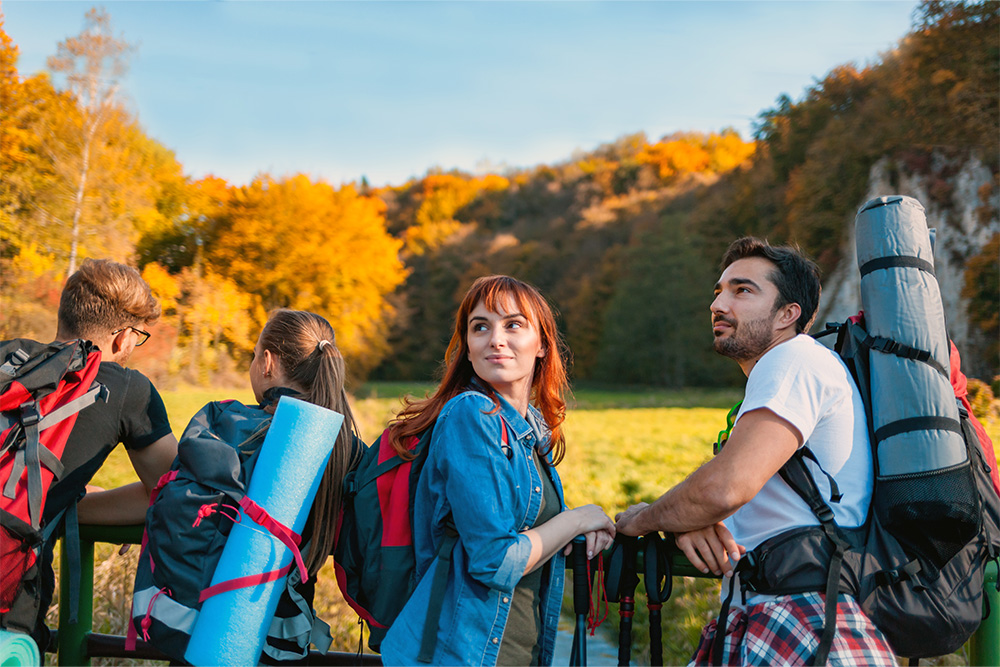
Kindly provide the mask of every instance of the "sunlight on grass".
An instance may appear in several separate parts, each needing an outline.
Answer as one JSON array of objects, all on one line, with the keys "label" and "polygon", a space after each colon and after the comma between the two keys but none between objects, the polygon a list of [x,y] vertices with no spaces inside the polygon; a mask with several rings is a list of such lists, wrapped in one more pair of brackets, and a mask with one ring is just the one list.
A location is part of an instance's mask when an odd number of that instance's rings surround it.
[{"label": "sunlight on grass", "polygon": [[[611,516],[638,501],[652,501],[712,456],[712,444],[730,406],[741,397],[733,390],[697,390],[629,389],[617,391],[593,386],[576,390],[566,421],[567,453],[559,468],[569,507],[590,503],[601,505]],[[674,593],[663,609],[663,640],[665,664],[685,663],[690,657],[703,625],[718,612],[718,582],[707,580],[677,579]],[[117,547],[99,544],[97,558],[102,574],[95,590],[95,628],[124,635],[127,604],[134,572],[134,557],[118,557]],[[351,403],[364,441],[371,443],[401,406],[401,397],[408,394],[421,398],[435,387],[427,383],[370,383],[360,387]],[[340,596],[329,560],[318,578],[314,607],[331,626],[334,650],[356,651],[359,639],[357,618]],[[253,403],[251,391],[214,391],[198,389],[162,393],[174,431],[179,437],[191,416],[208,401],[228,398]],[[124,449],[118,447],[95,478],[95,483],[107,488],[136,480]],[[633,630],[635,663],[648,664],[648,631],[645,597],[640,584]],[[617,607],[611,605],[611,619],[602,628],[610,642],[617,643]],[[995,442],[1000,438],[1000,423],[988,421],[985,426]]]}]

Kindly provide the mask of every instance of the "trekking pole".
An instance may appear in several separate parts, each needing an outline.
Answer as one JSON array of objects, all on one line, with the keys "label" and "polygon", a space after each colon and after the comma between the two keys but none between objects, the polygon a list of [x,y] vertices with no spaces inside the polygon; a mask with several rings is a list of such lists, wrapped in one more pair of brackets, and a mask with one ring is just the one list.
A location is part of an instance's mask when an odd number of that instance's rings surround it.
[{"label": "trekking pole", "polygon": [[668,600],[672,591],[672,576],[670,562],[665,545],[659,533],[655,532],[645,536],[642,540],[644,568],[644,578],[647,596],[647,605],[649,612],[649,625],[651,662],[652,666],[663,666],[661,615],[662,604]]},{"label": "trekking pole", "polygon": [[618,534],[608,559],[609,564],[605,577],[605,588],[607,601],[619,603],[620,626],[619,631],[619,665],[623,667],[629,665],[631,649],[631,634],[634,612],[634,594],[639,581],[636,571],[637,549],[637,538]]},{"label": "trekking pole", "polygon": [[587,617],[590,605],[590,581],[587,571],[586,538],[582,534],[573,539],[572,559],[573,579],[573,601],[576,618],[575,628],[570,658],[570,666],[586,667],[587,663],[586,638],[587,626]]}]

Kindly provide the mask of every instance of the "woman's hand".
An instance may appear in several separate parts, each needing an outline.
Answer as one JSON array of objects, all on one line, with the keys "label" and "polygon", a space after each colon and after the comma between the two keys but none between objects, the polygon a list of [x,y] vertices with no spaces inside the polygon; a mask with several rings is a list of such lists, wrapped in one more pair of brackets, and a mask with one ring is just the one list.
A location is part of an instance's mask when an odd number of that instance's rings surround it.
[{"label": "woman's hand", "polygon": [[[591,559],[596,555],[608,548],[614,543],[614,535],[604,530],[584,532],[583,534],[586,539],[587,559]],[[574,544],[571,542],[565,547],[563,552],[565,556],[570,556],[573,550]]]},{"label": "woman's hand", "polygon": [[[577,534],[582,534],[586,536],[588,558],[610,546],[614,539],[615,533],[615,528],[614,524],[601,507],[591,504],[569,510],[567,514],[573,515],[579,526]],[[572,551],[572,541],[564,548],[564,554],[569,555]]]},{"label": "woman's hand", "polygon": [[738,561],[740,556],[747,551],[743,546],[737,544],[730,531],[720,522],[700,529],[675,535],[675,541],[677,545],[683,552],[694,567],[707,574],[710,570],[717,575],[731,575],[734,567],[729,560]]},{"label": "woman's hand", "polygon": [[586,505],[559,513],[545,523],[522,532],[531,540],[532,548],[524,574],[531,572],[560,551],[568,555],[572,549],[572,540],[577,536],[583,534],[587,539],[588,557],[592,557],[596,550],[602,550],[613,541],[615,530],[613,522],[601,508],[595,505]]}]

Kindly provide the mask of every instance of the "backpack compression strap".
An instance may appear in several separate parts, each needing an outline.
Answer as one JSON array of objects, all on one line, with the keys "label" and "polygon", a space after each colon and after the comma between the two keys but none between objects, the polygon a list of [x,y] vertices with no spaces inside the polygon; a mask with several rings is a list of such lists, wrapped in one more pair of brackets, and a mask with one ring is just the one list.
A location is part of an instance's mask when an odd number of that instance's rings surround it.
[{"label": "backpack compression strap", "polygon": [[[298,547],[301,541],[301,536],[295,533],[291,529],[272,518],[264,509],[244,495],[239,504],[242,510],[256,523],[265,529],[286,546],[292,552],[295,564],[299,570],[302,583],[308,581],[308,573]],[[210,597],[222,593],[242,588],[265,584],[279,579],[287,575],[291,571],[292,563],[279,569],[259,574],[240,577],[218,583],[203,590],[199,597],[199,602],[203,602]]]},{"label": "backpack compression strap", "polygon": [[52,472],[55,479],[60,479],[64,471],[64,466],[56,455],[40,443],[41,432],[73,416],[99,399],[107,401],[108,391],[104,385],[95,382],[86,393],[58,407],[42,417],[39,412],[36,401],[25,402],[21,407],[20,427],[25,432],[21,447],[15,452],[11,472],[3,491],[4,496],[11,499],[15,497],[17,484],[27,469],[27,484],[29,521],[33,529],[38,530],[41,519],[42,491],[41,469],[43,465]]}]

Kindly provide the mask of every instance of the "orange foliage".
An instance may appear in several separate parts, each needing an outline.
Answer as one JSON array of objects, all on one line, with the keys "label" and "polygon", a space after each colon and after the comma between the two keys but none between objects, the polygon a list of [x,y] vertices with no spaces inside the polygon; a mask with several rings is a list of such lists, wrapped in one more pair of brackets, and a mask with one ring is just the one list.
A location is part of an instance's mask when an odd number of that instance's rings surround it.
[{"label": "orange foliage", "polygon": [[661,180],[668,182],[683,174],[704,172],[723,173],[743,164],[754,152],[756,145],[752,142],[744,142],[734,130],[724,130],[721,134],[679,133],[666,137],[658,143],[645,146],[637,156],[638,163],[655,167]]},{"label": "orange foliage", "polygon": [[259,296],[266,308],[287,307],[314,311],[327,317],[337,332],[337,344],[354,365],[370,366],[386,352],[385,321],[392,311],[385,298],[405,279],[406,271],[399,257],[401,243],[386,232],[385,205],[380,199],[360,195],[351,184],[337,190],[322,181],[314,182],[302,174],[278,181],[266,176],[233,191],[218,224],[222,227],[216,242],[206,249],[206,261],[223,276],[231,279],[244,290]]}]

